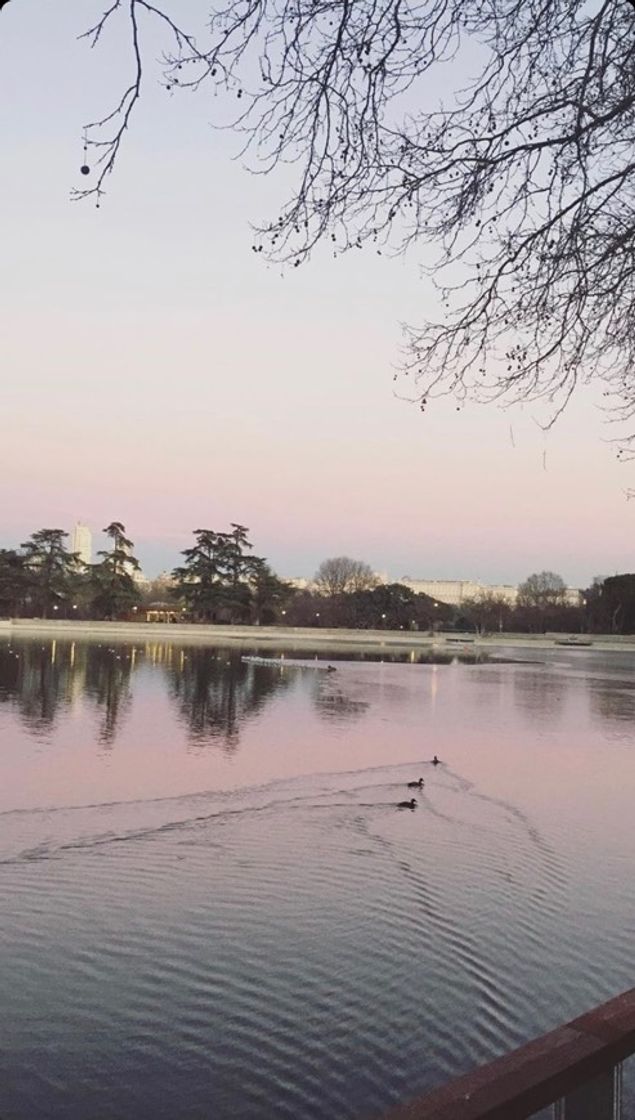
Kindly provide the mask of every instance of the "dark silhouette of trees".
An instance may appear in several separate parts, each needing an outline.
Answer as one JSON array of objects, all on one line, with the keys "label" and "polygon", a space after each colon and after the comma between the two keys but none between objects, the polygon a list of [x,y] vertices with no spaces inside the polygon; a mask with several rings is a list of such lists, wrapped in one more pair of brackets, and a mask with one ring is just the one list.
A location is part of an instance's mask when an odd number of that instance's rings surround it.
[{"label": "dark silhouette of trees", "polygon": [[306,626],[344,627],[354,629],[427,630],[438,624],[451,621],[454,611],[446,604],[437,602],[424,594],[418,594],[403,584],[379,584],[367,590],[352,591],[331,595],[304,590],[296,594],[287,608],[287,619],[291,625]]},{"label": "dark silhouette of trees", "polygon": [[379,580],[368,563],[345,556],[339,556],[324,560],[320,565],[314,577],[314,583],[320,592],[329,595],[336,595],[358,591],[365,591],[377,586]]},{"label": "dark silhouette of trees", "polygon": [[480,634],[500,632],[511,628],[511,624],[514,612],[514,607],[507,599],[488,592],[483,592],[477,596],[463,601],[460,606],[460,616],[464,619]]},{"label": "dark silhouette of trees", "polygon": [[26,568],[24,556],[14,549],[0,549],[0,616],[14,617],[19,614],[28,595],[29,587],[29,575]]},{"label": "dark silhouette of trees", "polygon": [[260,621],[268,610],[274,616],[275,609],[285,598],[288,593],[287,587],[275,577],[263,558],[250,554],[253,547],[248,538],[248,528],[232,522],[230,533],[198,528],[194,533],[196,544],[182,552],[186,562],[172,571],[175,582],[174,593],[185,604],[189,617],[197,621],[214,622],[239,622]]},{"label": "dark silhouette of trees", "polygon": [[530,575],[518,588],[518,606],[534,608],[541,610],[560,605],[564,602],[566,594],[566,584],[559,574],[549,571],[544,571]]},{"label": "dark silhouette of trees", "polygon": [[279,621],[281,616],[281,611],[290,601],[294,592],[293,588],[287,583],[279,579],[265,561],[259,558],[252,558],[252,569],[250,581],[252,620],[258,624],[270,624]]},{"label": "dark silhouette of trees", "polygon": [[347,602],[341,604],[351,621],[349,625],[367,629],[417,630],[422,629],[432,629],[434,625],[450,618],[454,612],[444,604],[437,603],[428,596],[416,593],[404,585],[397,583],[380,585],[371,590],[355,592],[346,598]]},{"label": "dark silhouette of trees", "polygon": [[596,632],[610,633],[615,632],[614,625],[615,620],[610,617],[609,604],[604,595],[605,576],[595,576],[591,585],[583,594],[585,606],[585,614],[589,630]]},{"label": "dark silhouette of trees", "polygon": [[611,633],[635,633],[635,574],[623,574],[606,578],[600,588],[598,596],[601,601],[601,612],[598,612],[602,628]]},{"label": "dark silhouette of trees", "polygon": [[60,529],[42,529],[32,534],[30,538],[20,546],[24,560],[24,567],[28,575],[29,585],[28,595],[36,615],[46,618],[68,604],[78,577],[79,559],[77,555],[68,551],[63,543],[69,534]]},{"label": "dark silhouette of trees", "polygon": [[583,613],[580,606],[567,601],[567,589],[564,580],[556,573],[549,571],[531,574],[518,588],[518,596],[514,614],[514,625],[519,629],[540,632],[553,631],[580,630],[583,624]]},{"label": "dark silhouette of trees", "polygon": [[184,564],[174,569],[175,593],[185,603],[189,616],[200,621],[216,621],[222,608],[228,610],[235,615],[245,615],[248,610],[248,590],[240,576],[246,573],[247,558],[244,550],[251,547],[241,526],[233,526],[235,535],[204,529],[194,530],[195,544],[181,553],[185,558]]},{"label": "dark silhouette of trees", "polygon": [[113,619],[129,612],[131,608],[140,602],[141,596],[133,577],[132,573],[139,570],[139,563],[133,553],[133,542],[125,536],[125,526],[119,522],[112,522],[103,531],[112,542],[112,549],[98,551],[101,561],[91,567],[88,582],[88,595],[91,613],[101,618]]},{"label": "dark silhouette of trees", "polygon": [[209,16],[201,0],[201,28],[186,27],[160,2],[114,0],[85,37],[95,47],[110,22],[127,20],[132,43],[130,79],[105,113],[86,127],[85,181],[76,195],[99,197],[119,155],[144,79],[144,36],[152,23],[166,34],[162,75],[166,90],[221,90],[236,108],[231,120],[259,171],[290,164],[297,172],[287,203],[258,233],[253,249],[300,265],[320,239],[329,242],[335,254],[367,245],[378,251],[433,246],[424,256],[440,292],[440,315],[409,330],[406,365],[422,407],[441,394],[484,401],[545,400],[557,416],[582,377],[602,380],[614,417],[630,417],[635,409],[634,269],[635,187],[635,0],[433,0],[325,0],[226,0]]}]

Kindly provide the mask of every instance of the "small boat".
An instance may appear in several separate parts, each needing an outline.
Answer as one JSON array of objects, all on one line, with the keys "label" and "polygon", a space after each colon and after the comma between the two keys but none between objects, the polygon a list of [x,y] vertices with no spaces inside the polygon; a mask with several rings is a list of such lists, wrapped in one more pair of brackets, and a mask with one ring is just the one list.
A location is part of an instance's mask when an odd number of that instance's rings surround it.
[{"label": "small boat", "polygon": [[560,639],[554,639],[554,644],[561,646],[574,647],[589,647],[593,645],[592,639],[574,635],[569,636],[571,637]]},{"label": "small boat", "polygon": [[472,637],[448,637],[445,639],[447,643],[458,643],[463,644],[474,643],[475,639]]}]

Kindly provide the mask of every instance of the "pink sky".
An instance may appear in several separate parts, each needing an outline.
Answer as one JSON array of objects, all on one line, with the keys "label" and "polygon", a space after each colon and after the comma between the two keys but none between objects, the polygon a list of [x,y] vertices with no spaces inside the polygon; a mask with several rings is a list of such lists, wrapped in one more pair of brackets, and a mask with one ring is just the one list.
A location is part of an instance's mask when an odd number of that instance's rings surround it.
[{"label": "pink sky", "polygon": [[624,499],[634,471],[617,463],[592,394],[583,394],[548,436],[538,426],[539,410],[432,408],[425,416],[393,395],[393,365],[398,361],[400,321],[422,319],[432,297],[419,276],[416,257],[394,261],[363,254],[335,261],[320,251],[310,265],[283,275],[251,252],[250,221],[272,213],[283,192],[279,183],[249,176],[230,156],[235,149],[230,137],[211,132],[206,99],[168,98],[151,79],[102,209],[67,201],[81,155],[81,123],[108,107],[125,56],[91,53],[73,38],[86,25],[86,6],[72,0],[63,9],[25,0],[2,11],[0,116],[5,142],[0,194],[3,214],[2,294],[4,323],[0,342],[6,401],[0,420],[0,544],[14,544],[42,525],[68,527],[79,517],[97,530],[113,518],[124,520],[149,574],[174,564],[193,527],[223,528],[233,519],[251,526],[253,542],[282,575],[311,574],[324,556],[347,552],[392,575],[471,578],[515,583],[534,569],[555,568],[572,585],[585,585],[594,574],[631,570],[631,523],[635,509]]}]

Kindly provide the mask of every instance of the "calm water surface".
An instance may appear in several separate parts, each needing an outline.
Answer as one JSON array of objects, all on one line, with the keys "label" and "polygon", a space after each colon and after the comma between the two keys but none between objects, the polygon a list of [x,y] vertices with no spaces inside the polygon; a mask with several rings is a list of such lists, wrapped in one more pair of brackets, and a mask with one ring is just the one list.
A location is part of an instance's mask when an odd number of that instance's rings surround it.
[{"label": "calm water surface", "polygon": [[[635,831],[635,656],[579,650],[535,653],[541,664],[426,664],[329,659],[339,671],[329,675],[304,655],[306,668],[245,665],[237,648],[4,641],[0,646],[0,999],[4,1027],[0,1044],[0,1116],[5,1120],[155,1120],[370,1117],[632,986],[635,925],[632,860]],[[426,779],[415,813],[395,808],[419,774]],[[444,760],[436,769],[427,762],[435,752]]]}]

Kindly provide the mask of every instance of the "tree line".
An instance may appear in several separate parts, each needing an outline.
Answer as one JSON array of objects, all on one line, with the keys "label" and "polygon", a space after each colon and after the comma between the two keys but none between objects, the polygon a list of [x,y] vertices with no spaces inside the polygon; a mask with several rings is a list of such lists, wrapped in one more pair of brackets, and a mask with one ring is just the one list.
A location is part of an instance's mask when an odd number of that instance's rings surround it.
[{"label": "tree line", "polygon": [[0,548],[0,616],[107,620],[143,618],[146,607],[161,606],[184,621],[202,623],[281,624],[292,626],[399,630],[467,629],[479,633],[556,631],[618,633],[635,633],[635,573],[595,578],[576,603],[570,602],[563,577],[551,571],[535,572],[519,585],[515,602],[486,590],[456,606],[438,601],[401,583],[382,583],[368,563],[345,556],[330,557],[320,564],[311,586],[300,590],[278,577],[264,557],[254,554],[248,527],[232,522],[228,531],[198,529],[193,532],[194,543],[182,552],[182,562],[173,569],[170,580],[143,586],[134,578],[140,566],[123,522],[113,521],[104,530],[108,546],[97,553],[97,562],[87,565],[67,547],[68,534],[62,529],[39,529],[17,548]]},{"label": "tree line", "polygon": [[133,542],[127,538],[125,527],[121,522],[113,521],[103,530],[111,546],[98,552],[98,562],[84,565],[78,554],[69,550],[66,543],[68,535],[64,530],[44,528],[36,531],[16,549],[0,549],[0,614],[15,617],[65,617],[114,618],[122,615],[138,603],[139,593],[132,575],[140,568],[133,551]]},{"label": "tree line", "polygon": [[[139,569],[133,541],[127,537],[124,524],[114,520],[103,530],[111,546],[97,552],[97,563],[87,564],[67,547],[68,534],[62,529],[39,529],[16,549],[0,549],[0,615],[9,617],[74,618],[109,620],[135,617],[158,590],[156,583],[146,592],[134,578]],[[188,621],[257,623],[275,621],[276,611],[291,593],[291,588],[275,575],[265,559],[253,554],[247,527],[233,523],[228,531],[195,529],[193,546],[183,551],[183,562],[173,570],[170,584],[159,589],[170,605]]]}]

